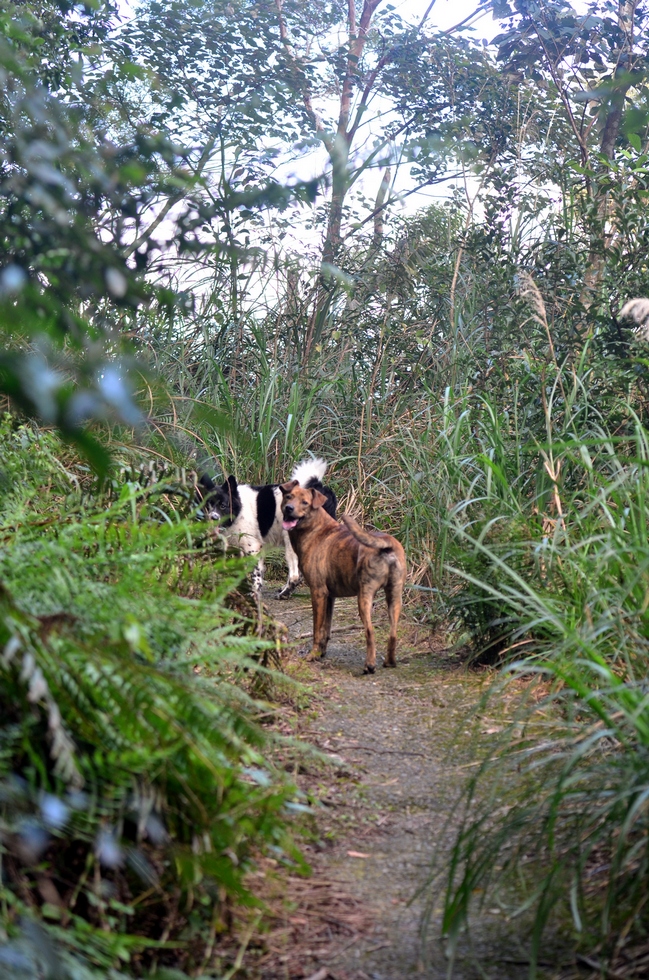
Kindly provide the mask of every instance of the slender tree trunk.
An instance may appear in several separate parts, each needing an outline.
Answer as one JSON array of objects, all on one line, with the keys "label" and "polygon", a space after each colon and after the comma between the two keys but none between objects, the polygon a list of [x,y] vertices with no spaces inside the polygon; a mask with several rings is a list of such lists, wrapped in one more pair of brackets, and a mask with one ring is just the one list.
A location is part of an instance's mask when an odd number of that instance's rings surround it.
[{"label": "slender tree trunk", "polygon": [[[315,292],[314,308],[307,328],[302,360],[303,365],[307,363],[327,318],[331,297],[329,267],[337,264],[343,239],[342,230],[345,200],[351,183],[349,169],[350,152],[370,99],[382,72],[393,53],[394,47],[386,45],[383,53],[369,72],[361,76],[361,64],[375,13],[383,0],[347,0],[347,25],[348,35],[346,59],[341,80],[338,120],[334,132],[327,130],[312,101],[312,91],[307,80],[302,91],[303,104],[315,131],[321,139],[328,153],[331,166],[332,192],[324,237],[321,261],[321,273]],[[300,57],[292,42],[283,0],[273,0],[277,12],[279,33],[286,54],[297,68],[301,68]],[[414,33],[421,31],[436,1],[431,0]],[[375,236],[383,234],[380,212],[375,221]]]},{"label": "slender tree trunk", "polygon": [[335,137],[327,145],[332,167],[332,196],[322,258],[323,263],[333,264],[340,246],[344,200],[349,186],[348,169],[349,151],[381,63],[372,73],[365,86],[352,120],[354,90],[359,82],[359,65],[366,43],[369,30],[375,13],[382,0],[365,0],[360,19],[357,24],[355,0],[348,0],[348,25],[349,37],[346,69],[341,91],[339,115]]},{"label": "slender tree trunk", "polygon": [[601,154],[612,160],[615,145],[619,132],[624,107],[624,103],[630,84],[629,73],[632,67],[633,49],[633,34],[635,10],[637,0],[620,0],[618,11],[618,22],[623,38],[618,53],[615,75],[616,79],[623,75],[623,83],[613,91],[608,112],[603,126],[600,146]]},{"label": "slender tree trunk", "polygon": [[386,167],[383,173],[375,203],[374,216],[374,227],[373,240],[372,244],[374,249],[378,249],[382,242],[384,230],[384,204],[390,188],[391,176],[391,167]]},{"label": "slender tree trunk", "polygon": [[349,185],[348,176],[349,143],[346,134],[339,134],[336,139],[334,148],[329,152],[332,166],[332,193],[328,219],[328,225],[322,255],[322,264],[333,264],[338,252],[341,242],[341,231],[344,201]]},{"label": "slender tree trunk", "polygon": [[[617,83],[614,87],[601,129],[600,146],[600,153],[608,162],[613,160],[623,114],[625,99],[630,86],[629,72],[631,71],[633,59],[633,35],[635,11],[637,0],[619,0],[618,11],[618,22],[622,36],[621,42],[617,52],[617,61],[614,73],[614,79]],[[593,304],[603,279],[606,258],[605,253],[611,239],[611,231],[606,227],[609,216],[609,196],[607,190],[601,190],[596,179],[593,184],[593,193],[596,205],[597,225],[589,259],[589,265],[585,276],[582,300],[587,309]],[[608,172],[608,164],[603,162],[600,169],[603,177]]]}]

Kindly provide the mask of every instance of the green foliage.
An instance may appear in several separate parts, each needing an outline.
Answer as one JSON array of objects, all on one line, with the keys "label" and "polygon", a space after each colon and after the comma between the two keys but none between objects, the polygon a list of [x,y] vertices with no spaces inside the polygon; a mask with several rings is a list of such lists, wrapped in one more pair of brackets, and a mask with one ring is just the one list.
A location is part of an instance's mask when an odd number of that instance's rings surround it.
[{"label": "green foliage", "polygon": [[215,931],[223,927],[228,901],[250,902],[243,878],[255,854],[268,848],[287,861],[300,861],[285,831],[294,790],[272,767],[268,737],[255,721],[259,708],[238,682],[242,666],[253,671],[264,642],[249,638],[223,602],[246,570],[241,560],[197,548],[197,524],[166,505],[164,487],[126,484],[114,504],[85,503],[77,487],[84,474],[71,460],[65,469],[55,458],[64,454],[57,438],[17,428],[6,418],[1,431],[3,544],[0,554],[0,841],[3,862],[2,925],[11,939],[2,956],[23,954],[25,921],[41,921],[40,932],[64,950],[72,978],[84,966],[107,969],[119,965],[138,974],[154,961],[208,970]]},{"label": "green foliage", "polygon": [[[231,226],[240,213],[250,219],[255,208],[284,206],[292,199],[313,200],[314,182],[300,183],[291,191],[270,179],[264,186],[222,187],[217,195],[203,192],[201,172],[214,145],[213,134],[207,137],[209,149],[202,153],[178,145],[178,134],[164,130],[161,120],[135,119],[126,93],[133,85],[140,93],[147,91],[147,72],[131,60],[129,45],[110,36],[113,3],[80,4],[59,0],[17,5],[7,0],[0,4],[0,118],[4,136],[0,167],[0,238],[4,260],[0,273],[0,326],[6,347],[0,355],[0,391],[28,414],[57,427],[80,446],[101,476],[107,473],[108,455],[87,423],[98,419],[137,429],[145,421],[133,393],[142,373],[132,345],[124,337],[140,306],[168,321],[175,307],[192,306],[192,297],[144,275],[172,242],[181,255],[226,251],[233,268],[245,243],[232,234],[224,245],[204,242],[203,227],[213,219]],[[173,228],[167,241],[154,238],[155,227],[173,207]],[[147,211],[154,203],[160,212],[156,221],[148,222]]]},{"label": "green foliage", "polygon": [[[130,360],[117,361],[115,340],[110,355],[101,341],[119,319],[120,311],[132,310],[152,292],[126,263],[120,251],[127,226],[155,186],[161,186],[179,158],[169,143],[141,130],[130,146],[119,149],[108,138],[103,80],[95,61],[98,43],[105,37],[112,8],[52,2],[41,5],[3,3],[0,7],[0,76],[3,93],[0,108],[4,137],[0,183],[0,235],[4,262],[0,277],[0,325],[6,346],[0,361],[0,389],[24,409],[78,440],[98,469],[105,469],[106,455],[84,427],[89,419],[112,417],[134,426],[142,418],[131,398]],[[115,216],[109,227],[98,223],[109,212]]]},{"label": "green foliage", "polygon": [[[454,845],[450,857],[443,926],[452,948],[477,909],[495,901],[511,918],[521,917],[521,929],[530,937],[531,976],[535,975],[548,925],[562,925],[586,949],[598,948],[601,962],[609,962],[621,945],[633,945],[646,931],[649,758],[647,754],[647,709],[645,684],[631,672],[622,676],[594,651],[598,638],[594,631],[579,638],[592,651],[579,656],[579,640],[531,666],[528,662],[513,664],[502,685],[516,689],[519,703],[516,719],[483,752],[483,761],[465,788]],[[479,707],[482,712],[493,708],[490,697]]]},{"label": "green foliage", "polygon": [[649,435],[628,401],[607,399],[605,417],[593,402],[592,372],[555,371],[543,413],[545,433],[534,429],[534,417],[511,419],[482,398],[459,405],[446,438],[446,487],[456,487],[456,502],[447,520],[445,557],[450,588],[448,602],[474,634],[478,650],[500,651],[509,663],[477,710],[479,718],[497,710],[497,697],[519,704],[498,736],[481,746],[479,767],[466,786],[458,815],[460,825],[450,859],[439,854],[436,868],[449,867],[443,926],[452,946],[477,909],[496,901],[513,917],[533,915],[529,929],[534,976],[547,923],[572,921],[574,932],[588,949],[598,942],[602,958],[611,957],[621,936],[631,942],[646,929],[646,840],[649,820],[646,681],[648,648],[649,540]]}]

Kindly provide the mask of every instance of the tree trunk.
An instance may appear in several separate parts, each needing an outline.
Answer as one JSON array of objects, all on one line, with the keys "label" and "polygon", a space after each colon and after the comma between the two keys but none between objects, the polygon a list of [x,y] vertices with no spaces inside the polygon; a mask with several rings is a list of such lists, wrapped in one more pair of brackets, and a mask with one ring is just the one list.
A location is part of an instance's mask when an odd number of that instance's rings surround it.
[{"label": "tree trunk", "polygon": [[[602,130],[600,146],[601,153],[609,159],[613,157],[615,144],[619,133],[626,95],[630,86],[630,80],[627,76],[620,86],[614,89],[609,108]],[[633,47],[633,31],[636,0],[620,0],[618,10],[618,23],[623,36],[623,40],[617,53],[617,63],[615,71],[615,78],[628,75],[632,67]]]},{"label": "tree trunk", "polygon": [[363,110],[377,74],[376,69],[366,84],[352,121],[353,94],[359,78],[359,65],[365,46],[369,29],[375,12],[382,0],[365,0],[358,26],[356,20],[355,0],[348,0],[348,23],[349,37],[346,69],[341,91],[339,115],[335,137],[326,143],[332,166],[332,196],[322,256],[322,264],[334,264],[340,244],[344,201],[349,186],[348,171],[349,150],[361,119]]},{"label": "tree trunk", "polygon": [[384,230],[384,209],[385,201],[389,191],[391,179],[391,171],[390,167],[385,167],[375,202],[374,217],[374,227],[373,240],[372,244],[374,249],[378,249],[382,242]]},{"label": "tree trunk", "polygon": [[330,151],[330,158],[332,166],[332,193],[328,219],[328,223],[322,255],[322,265],[334,264],[342,240],[341,235],[343,208],[345,198],[348,188],[348,170],[349,144],[346,133],[339,134],[336,138],[334,147]]},{"label": "tree trunk", "polygon": [[[614,82],[623,76],[622,83],[615,84],[601,129],[600,152],[607,162],[613,160],[623,114],[625,99],[630,86],[629,73],[632,67],[633,53],[633,33],[635,9],[637,0],[619,0],[618,11],[618,24],[623,37],[616,53],[617,61],[614,73]],[[585,274],[582,301],[587,308],[591,306],[595,300],[603,279],[606,258],[605,253],[611,239],[611,233],[607,226],[609,215],[609,196],[606,190],[602,191],[595,179],[593,186],[597,215],[597,227],[589,258],[589,265]],[[603,162],[600,168],[603,176],[608,172],[608,166]],[[604,113],[604,105],[600,111]]]}]

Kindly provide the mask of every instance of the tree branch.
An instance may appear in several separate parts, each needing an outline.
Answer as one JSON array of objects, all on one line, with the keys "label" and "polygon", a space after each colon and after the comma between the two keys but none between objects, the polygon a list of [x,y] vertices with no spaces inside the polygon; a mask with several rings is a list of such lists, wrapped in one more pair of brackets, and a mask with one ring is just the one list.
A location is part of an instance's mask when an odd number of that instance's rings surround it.
[{"label": "tree branch", "polygon": [[[185,197],[185,191],[181,190],[167,200],[156,217],[152,222],[135,240],[132,244],[125,249],[124,256],[126,258],[130,257],[144,242],[149,240],[152,235],[166,217],[171,209]],[[211,139],[206,145],[199,159],[194,175],[196,177],[200,176],[210,157],[215,141]]]},{"label": "tree branch", "polygon": [[583,166],[588,165],[588,149],[578,128],[567,96],[561,83],[556,71],[556,67],[553,62],[544,40],[536,24],[536,22],[532,21],[533,26],[537,37],[546,57],[549,70],[567,114],[572,129],[579,146]]}]

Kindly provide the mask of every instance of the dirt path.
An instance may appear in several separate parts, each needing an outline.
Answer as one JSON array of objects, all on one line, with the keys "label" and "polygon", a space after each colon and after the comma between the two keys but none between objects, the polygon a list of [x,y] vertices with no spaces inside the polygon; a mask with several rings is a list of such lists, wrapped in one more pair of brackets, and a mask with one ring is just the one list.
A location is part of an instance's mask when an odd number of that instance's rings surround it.
[{"label": "dirt path", "polygon": [[[319,814],[308,851],[313,868],[311,889],[330,888],[331,928],[336,920],[332,906],[343,904],[356,915],[356,927],[333,934],[329,946],[300,940],[300,923],[310,924],[309,916],[319,914],[304,891],[294,898],[287,951],[262,974],[266,978],[311,977],[315,980],[401,980],[408,977],[446,978],[448,965],[440,939],[439,901],[432,918],[425,957],[422,953],[420,927],[423,899],[413,897],[426,881],[435,844],[444,844],[445,825],[464,777],[471,732],[463,723],[467,709],[476,701],[486,677],[455,664],[436,635],[405,621],[400,633],[397,670],[377,670],[376,676],[362,676],[364,638],[359,626],[355,600],[339,600],[336,605],[332,640],[325,663],[310,665],[295,657],[292,671],[316,692],[314,706],[300,715],[295,733],[335,759],[327,773],[307,773],[302,781]],[[528,975],[527,956],[513,926],[504,922],[499,909],[487,910],[471,938],[459,950],[453,976],[459,980],[521,980]],[[311,611],[307,590],[302,590],[288,602],[274,602],[269,590],[266,599],[271,614],[288,625],[289,635],[307,650],[311,633]],[[382,601],[374,613],[382,652],[385,620]]]}]

